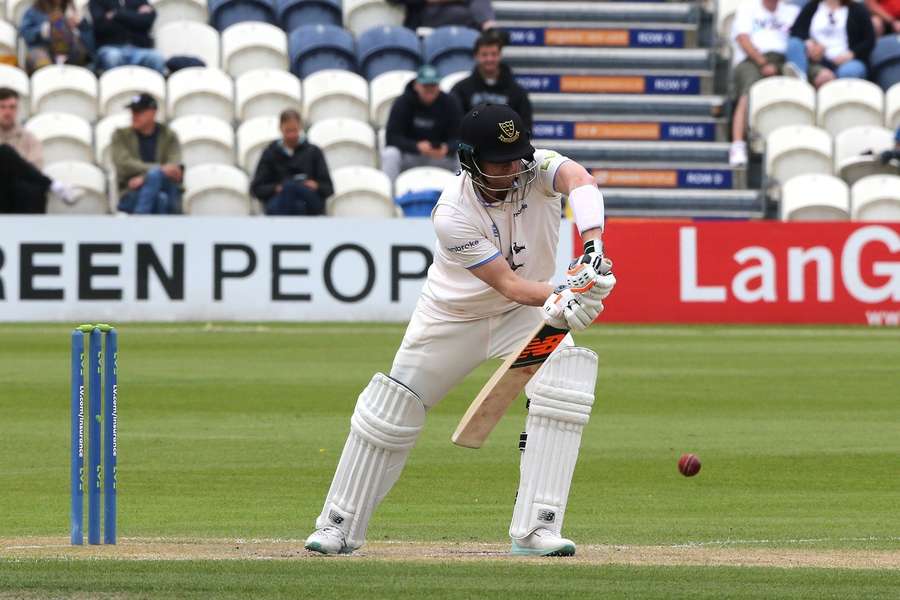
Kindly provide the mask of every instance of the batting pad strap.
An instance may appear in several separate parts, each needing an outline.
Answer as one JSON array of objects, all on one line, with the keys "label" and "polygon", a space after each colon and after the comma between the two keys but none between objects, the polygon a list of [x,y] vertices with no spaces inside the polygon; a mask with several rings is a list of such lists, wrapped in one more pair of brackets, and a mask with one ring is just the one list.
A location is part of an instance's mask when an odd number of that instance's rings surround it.
[{"label": "batting pad strap", "polygon": [[604,226],[605,212],[603,196],[595,184],[587,184],[571,190],[568,197],[579,231],[583,233],[591,229],[598,228],[602,230]]}]

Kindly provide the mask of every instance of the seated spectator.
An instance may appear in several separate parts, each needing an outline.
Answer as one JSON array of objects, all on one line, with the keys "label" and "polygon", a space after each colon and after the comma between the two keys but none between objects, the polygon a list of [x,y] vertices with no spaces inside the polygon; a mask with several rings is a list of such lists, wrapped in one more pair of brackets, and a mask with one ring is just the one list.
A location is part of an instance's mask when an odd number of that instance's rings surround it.
[{"label": "seated spectator", "polygon": [[150,33],[157,14],[146,0],[90,0],[89,5],[97,51],[97,68],[99,72],[125,65],[136,65],[148,67],[165,74],[165,62],[161,54],[154,50],[154,43]]},{"label": "seated spectator", "polygon": [[817,88],[836,78],[865,78],[867,74],[866,63],[875,43],[875,35],[870,14],[863,4],[847,0],[811,0],[802,9],[791,29],[787,52],[789,67],[796,75],[809,80]]},{"label": "seated spectator", "polygon": [[745,0],[738,7],[732,26],[732,37],[734,41],[733,60],[735,65],[733,73],[735,103],[732,118],[732,143],[729,155],[730,165],[739,166],[747,163],[746,135],[749,89],[760,79],[781,74],[788,42],[790,28],[799,12],[799,7],[781,0]]},{"label": "seated spectator", "polygon": [[457,130],[463,115],[457,101],[451,96],[440,90],[438,73],[433,66],[425,65],[418,70],[416,79],[408,84],[403,94],[396,99],[391,109],[386,129],[386,145],[381,155],[382,169],[393,182],[400,172],[413,167],[424,166],[433,166],[455,171],[458,167],[456,156]]},{"label": "seated spectator", "polygon": [[479,30],[488,30],[494,26],[494,13],[490,0],[387,0],[391,3],[405,6],[405,15],[404,26],[414,30],[420,27],[434,28],[451,25],[463,26]]},{"label": "seated spectator", "polygon": [[887,34],[894,33],[900,33],[900,0],[865,0],[865,3],[872,16],[872,21],[874,30],[877,37]]},{"label": "seated spectator", "polygon": [[883,151],[880,156],[880,162],[885,165],[892,164],[897,168],[899,174],[900,172],[900,127],[898,127],[895,132],[895,147],[892,149]]},{"label": "seated spectator", "polygon": [[532,125],[532,108],[527,93],[514,79],[510,68],[501,62],[502,39],[498,33],[491,31],[482,34],[476,41],[473,51],[476,64],[471,75],[457,83],[450,92],[459,101],[463,115],[479,104],[507,104],[518,113],[530,132]]},{"label": "seated spectator", "polygon": [[42,149],[40,141],[18,124],[18,93],[12,89],[0,87],[0,213],[31,214],[46,212],[46,194],[50,191],[57,194],[67,203],[73,203],[77,198],[77,192],[61,182],[52,180],[39,171],[42,167]]},{"label": "seated spectator", "polygon": [[88,63],[88,49],[82,37],[82,28],[87,28],[86,21],[83,26],[81,15],[72,0],[36,0],[32,6],[28,8],[23,16],[19,32],[27,47],[26,62],[26,69],[30,76],[36,69],[47,65],[60,63],[83,66]]},{"label": "seated spectator", "polygon": [[181,212],[181,184],[183,173],[180,144],[176,134],[167,125],[156,122],[157,102],[150,94],[141,94],[134,97],[127,106],[131,111],[133,125],[114,131],[111,143],[111,154],[119,189],[119,211],[131,214],[172,214]]},{"label": "seated spectator", "polygon": [[315,216],[324,214],[325,200],[333,194],[333,187],[324,155],[320,148],[306,141],[300,114],[294,110],[285,110],[280,115],[280,128],[283,139],[274,141],[263,151],[251,183],[251,194],[264,203],[267,215]]}]

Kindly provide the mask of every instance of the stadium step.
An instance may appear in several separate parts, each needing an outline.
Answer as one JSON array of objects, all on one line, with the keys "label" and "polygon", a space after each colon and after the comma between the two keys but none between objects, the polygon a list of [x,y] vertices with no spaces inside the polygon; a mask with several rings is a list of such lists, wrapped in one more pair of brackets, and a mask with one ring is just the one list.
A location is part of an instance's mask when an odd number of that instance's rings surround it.
[{"label": "stadium step", "polygon": [[551,47],[620,47],[643,48],[697,48],[698,30],[696,24],[624,22],[620,23],[600,22],[548,23],[544,21],[509,21],[497,23],[498,28],[504,30],[510,38],[508,46]]},{"label": "stadium step", "polygon": [[601,187],[628,188],[697,189],[746,189],[746,168],[717,163],[683,163],[588,161],[584,166],[590,170]]},{"label": "stadium step", "polygon": [[758,190],[689,190],[685,189],[669,190],[647,189],[606,188],[603,191],[606,213],[609,217],[659,217],[682,218],[727,219],[760,219],[765,215],[765,200]]},{"label": "stadium step", "polygon": [[558,65],[565,65],[568,71],[580,70],[585,74],[591,74],[603,69],[649,69],[681,72],[692,71],[712,71],[712,52],[706,48],[594,48],[542,47],[539,52],[527,46],[511,46],[504,49],[503,55],[504,61],[516,71],[523,69],[542,69],[560,73]]},{"label": "stadium step", "polygon": [[568,140],[555,140],[552,145],[557,151],[581,163],[605,161],[676,162],[727,164],[730,145],[726,142],[679,142],[657,141],[652,142]]},{"label": "stadium step", "polygon": [[606,22],[630,22],[699,23],[700,11],[698,4],[679,2],[599,2],[587,1],[579,2],[558,0],[542,2],[495,0],[492,3],[497,21],[531,21],[558,22],[562,21],[579,22],[601,21]]},{"label": "stadium step", "polygon": [[538,114],[534,116],[532,135],[536,140],[563,140],[567,139],[590,140],[639,140],[662,141],[721,141],[725,139],[726,120],[709,117],[687,117],[662,114],[646,115],[637,121],[632,115],[597,114],[593,111],[589,113],[550,115]]},{"label": "stadium step", "polygon": [[701,95],[612,94],[590,93],[531,93],[530,97],[534,113],[549,117],[553,115],[582,114],[589,115],[594,114],[645,115],[661,115],[703,117],[722,115],[724,100],[723,96]]},{"label": "stadium step", "polygon": [[713,72],[708,70],[690,71],[681,70],[671,71],[648,69],[580,69],[576,68],[534,69],[523,68],[515,70],[515,80],[531,94],[544,92],[559,93],[615,93],[685,95],[708,94],[713,91]]}]

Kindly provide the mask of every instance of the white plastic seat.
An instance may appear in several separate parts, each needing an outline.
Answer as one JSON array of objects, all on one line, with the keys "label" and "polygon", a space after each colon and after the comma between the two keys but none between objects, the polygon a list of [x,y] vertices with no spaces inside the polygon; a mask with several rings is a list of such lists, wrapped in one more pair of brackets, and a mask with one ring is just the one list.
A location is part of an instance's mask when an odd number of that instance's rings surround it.
[{"label": "white plastic seat", "polygon": [[238,162],[242,169],[252,176],[255,170],[260,157],[264,149],[273,141],[281,138],[279,126],[279,120],[277,116],[268,116],[264,117],[258,117],[244,121],[237,130],[237,136]]},{"label": "white plastic seat", "polygon": [[454,86],[460,81],[471,75],[471,71],[458,71],[444,76],[441,80],[439,86],[442,91],[449,94]]},{"label": "white plastic seat", "polygon": [[32,90],[32,113],[53,112],[62,112],[76,115],[90,122],[96,121],[98,110],[97,106],[98,84],[96,76],[89,70],[80,66],[62,65],[50,65],[37,70],[31,78]]},{"label": "white plastic seat", "polygon": [[194,22],[204,24],[209,20],[206,0],[150,0],[150,3],[154,8],[157,14],[153,29],[155,33],[167,25],[174,22]]},{"label": "white plastic seat", "polygon": [[880,152],[894,148],[894,133],[884,127],[872,126],[860,126],[843,130],[834,137],[834,173],[839,175],[849,186],[853,186],[855,182],[870,175],[895,173],[896,169],[890,165],[882,165],[879,160]]},{"label": "white plastic seat", "polygon": [[14,90],[19,94],[18,111],[18,116],[20,120],[27,119],[30,114],[30,99],[31,95],[29,78],[24,70],[5,64],[0,64],[0,87],[6,87]]},{"label": "white plastic seat", "polygon": [[865,125],[879,126],[883,124],[884,94],[878,85],[861,79],[846,78],[831,81],[821,87],[818,92],[817,124],[834,136],[847,128]]},{"label": "white plastic seat", "polygon": [[429,190],[443,190],[446,185],[455,178],[455,174],[447,169],[435,167],[415,167],[400,173],[395,181],[395,196],[399,197],[409,192]]},{"label": "white plastic seat", "polygon": [[6,6],[5,19],[9,22],[17,26],[21,23],[22,18],[29,7],[33,4],[33,0],[6,0]]},{"label": "white plastic seat", "polygon": [[68,161],[93,162],[93,147],[92,143],[93,133],[90,124],[85,120],[74,115],[62,113],[44,113],[31,118],[25,123],[25,128],[36,136],[42,143],[44,164],[48,165],[55,162]]},{"label": "white plastic seat", "polygon": [[886,93],[885,98],[885,125],[890,129],[895,130],[900,127],[900,82],[890,87]]},{"label": "white plastic seat", "polygon": [[397,210],[391,194],[391,183],[387,175],[377,169],[361,166],[349,166],[331,170],[330,174],[334,187],[334,193],[326,202],[326,214],[330,216],[347,217],[393,217],[397,215]]},{"label": "white plastic seat", "polygon": [[767,176],[783,183],[795,176],[806,174],[832,174],[832,139],[826,131],[810,126],[799,125],[779,127],[768,136],[765,155]]},{"label": "white plastic seat", "polygon": [[177,134],[180,144],[183,164],[189,167],[205,164],[216,164],[235,165],[235,140],[234,131],[229,123],[215,117],[203,115],[190,115],[176,118],[168,126]]},{"label": "white plastic seat", "polygon": [[369,118],[369,102],[368,85],[365,79],[352,72],[334,69],[326,69],[315,73],[305,78],[303,84],[304,121],[311,124],[323,119],[336,118],[345,118],[368,122]]},{"label": "white plastic seat", "polygon": [[110,148],[113,134],[118,129],[131,126],[131,116],[130,112],[119,112],[101,119],[96,125],[94,131],[94,159],[96,163],[108,169],[112,169],[112,158],[110,154]]},{"label": "white plastic seat", "polygon": [[213,116],[228,122],[234,119],[234,93],[232,78],[219,69],[199,67],[180,69],[168,78],[167,111],[170,119],[188,115],[206,115]]},{"label": "white plastic seat", "polygon": [[873,175],[861,179],[852,185],[851,189],[852,207],[852,220],[859,221],[900,222],[900,176],[894,175]]},{"label": "white plastic seat", "polygon": [[845,221],[849,219],[850,204],[849,199],[849,188],[843,181],[831,175],[819,174],[807,174],[791,178],[782,186],[781,197],[781,217],[783,221]]},{"label": "white plastic seat", "polygon": [[342,6],[344,27],[351,31],[355,37],[374,26],[393,25],[402,25],[404,20],[404,11],[402,6],[393,5],[383,0],[343,0]]},{"label": "white plastic seat", "polygon": [[0,57],[5,56],[17,57],[17,29],[13,24],[0,19]]},{"label": "white plastic seat", "polygon": [[755,146],[758,151],[762,151],[764,147],[763,143],[770,133],[779,127],[787,125],[815,125],[816,96],[815,88],[806,82],[790,77],[768,77],[757,82],[749,90],[750,129],[757,135],[760,143]]},{"label": "white plastic seat", "polygon": [[370,84],[370,100],[371,104],[370,121],[376,127],[386,127],[392,105],[395,99],[403,94],[407,84],[417,75],[412,71],[390,71],[374,78]]},{"label": "white plastic seat", "polygon": [[99,79],[99,104],[100,114],[104,116],[127,110],[126,106],[134,95],[142,93],[147,93],[153,96],[158,104],[158,119],[165,119],[165,110],[166,82],[161,74],[149,68],[138,66],[124,66],[111,69],[103,73]]},{"label": "white plastic seat", "polygon": [[236,115],[238,120],[242,121],[256,117],[278,115],[282,110],[289,109],[300,110],[302,105],[301,81],[294,75],[288,71],[275,69],[259,69],[244,73],[235,80],[235,95]]},{"label": "white plastic seat", "polygon": [[234,166],[215,164],[207,164],[186,168],[184,180],[185,192],[183,200],[183,212],[190,215],[245,216],[251,214],[251,207],[249,195],[249,181],[246,174]]},{"label": "white plastic seat", "polygon": [[375,132],[367,123],[351,119],[334,118],[321,120],[310,127],[308,131],[308,138],[311,143],[320,147],[325,156],[330,170],[348,166],[376,166],[376,149]]},{"label": "white plastic seat", "polygon": [[61,161],[48,165],[43,172],[49,177],[74,187],[78,192],[78,196],[73,204],[67,204],[53,193],[47,194],[47,213],[54,214],[74,214],[95,215],[106,214],[110,211],[106,191],[106,179],[102,170],[93,164],[79,161]]},{"label": "white plastic seat", "polygon": [[273,25],[257,21],[249,21],[230,26],[223,31],[221,36],[223,69],[235,78],[253,70],[262,69],[288,70],[287,37],[284,31]]},{"label": "white plastic seat", "polygon": [[157,29],[155,36],[155,48],[167,59],[176,56],[191,56],[201,59],[208,68],[218,68],[220,64],[220,43],[218,31],[206,24],[190,21],[178,21],[169,23]]}]

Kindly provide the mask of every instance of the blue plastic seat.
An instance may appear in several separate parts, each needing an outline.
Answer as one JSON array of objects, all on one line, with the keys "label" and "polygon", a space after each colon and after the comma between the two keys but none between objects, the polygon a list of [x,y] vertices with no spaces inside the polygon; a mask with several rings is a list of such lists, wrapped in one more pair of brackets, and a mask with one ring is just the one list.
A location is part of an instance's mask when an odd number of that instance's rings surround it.
[{"label": "blue plastic seat", "polygon": [[875,79],[882,89],[886,91],[893,85],[900,82],[900,36],[894,35],[887,35],[878,39],[869,59],[870,67]]},{"label": "blue plastic seat", "polygon": [[378,26],[367,30],[360,35],[357,41],[358,64],[362,75],[370,80],[385,72],[400,70],[416,70],[421,62],[421,51],[418,37],[413,31],[401,26]]},{"label": "blue plastic seat", "polygon": [[400,206],[403,212],[405,217],[429,217],[443,192],[439,189],[434,190],[424,190],[408,192],[401,196],[395,198],[395,203]]},{"label": "blue plastic seat", "polygon": [[452,26],[435,28],[432,33],[424,39],[424,61],[435,66],[441,77],[459,71],[468,71],[472,69],[474,64],[473,51],[474,45],[479,35],[477,31],[468,28]]},{"label": "blue plastic seat", "polygon": [[208,6],[210,17],[210,23],[220,32],[232,25],[243,22],[252,21],[259,21],[276,25],[274,4],[274,0],[208,0]]},{"label": "blue plastic seat", "polygon": [[352,35],[346,30],[338,26],[328,25],[312,25],[299,27],[290,33],[288,42],[291,71],[300,78],[304,78],[311,74],[324,69],[339,69],[356,71],[356,64],[355,45]]},{"label": "blue plastic seat", "polygon": [[314,25],[342,25],[342,15],[341,0],[276,0],[276,13],[278,22],[285,31],[292,31],[301,26]]}]

